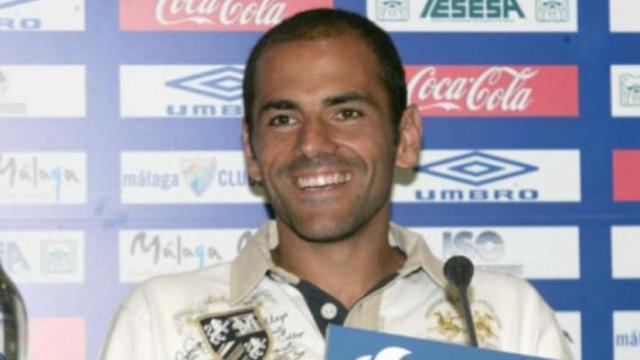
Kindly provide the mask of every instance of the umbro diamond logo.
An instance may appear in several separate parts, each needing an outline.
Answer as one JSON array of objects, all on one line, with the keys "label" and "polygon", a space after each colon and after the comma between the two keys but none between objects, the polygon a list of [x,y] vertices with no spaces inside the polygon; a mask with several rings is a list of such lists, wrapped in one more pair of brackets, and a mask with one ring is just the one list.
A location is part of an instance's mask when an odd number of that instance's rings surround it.
[{"label": "umbro diamond logo", "polygon": [[166,83],[167,86],[226,101],[232,101],[241,99],[242,95],[242,85],[244,70],[242,66],[233,66],[229,65],[217,67],[212,70],[172,80]]},{"label": "umbro diamond logo", "polygon": [[449,179],[469,185],[478,186],[536,171],[538,167],[524,163],[493,155],[477,151],[473,151],[461,155],[448,158],[420,166],[419,171],[443,178]]}]

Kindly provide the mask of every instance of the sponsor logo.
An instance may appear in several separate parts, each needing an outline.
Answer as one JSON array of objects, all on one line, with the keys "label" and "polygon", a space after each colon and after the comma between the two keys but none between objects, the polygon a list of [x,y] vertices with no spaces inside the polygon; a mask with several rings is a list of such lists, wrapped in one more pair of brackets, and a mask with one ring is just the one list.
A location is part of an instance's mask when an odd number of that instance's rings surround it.
[{"label": "sponsor logo", "polygon": [[182,173],[158,173],[151,171],[143,171],[123,175],[123,186],[131,188],[157,188],[164,191],[169,191],[185,183],[194,194],[199,197],[202,196],[209,187],[214,179],[215,175],[218,174],[217,183],[220,186],[253,186],[257,185],[248,177],[247,171],[221,171],[216,174],[216,157],[209,158],[183,158],[180,160]]},{"label": "sponsor logo", "polygon": [[168,86],[188,91],[218,99],[229,101],[238,100],[242,99],[242,83],[244,72],[241,67],[227,66],[222,67],[209,71],[185,77],[167,82]]},{"label": "sponsor logo", "polygon": [[612,65],[611,70],[611,96],[612,116],[617,117],[640,117],[640,65]]},{"label": "sponsor logo", "polygon": [[40,0],[0,0],[0,10],[17,5],[31,2],[38,1]]},{"label": "sponsor logo", "polygon": [[419,167],[419,171],[464,183],[477,186],[482,185],[539,170],[535,166],[488,154],[477,151],[473,151],[462,155],[449,158],[428,164]]},{"label": "sponsor logo", "polygon": [[569,0],[536,0],[536,17],[538,21],[545,22],[564,22],[569,21]]},{"label": "sponsor logo", "polygon": [[121,194],[123,203],[263,203],[262,190],[258,184],[249,178],[248,172],[245,167],[243,154],[239,151],[232,151],[204,152],[126,152],[121,155]]},{"label": "sponsor logo", "polygon": [[201,196],[208,188],[212,181],[216,170],[216,162],[215,158],[210,158],[208,159],[183,159],[182,164],[182,169],[183,175],[190,188],[197,196]]},{"label": "sponsor logo", "polygon": [[613,195],[614,201],[640,201],[640,149],[636,150],[613,150]]},{"label": "sponsor logo", "polygon": [[375,356],[369,355],[359,357],[354,360],[402,360],[412,352],[404,348],[400,347],[392,346],[394,347],[387,347],[379,351]]},{"label": "sponsor logo", "polygon": [[623,348],[627,347],[636,348],[640,348],[640,325],[638,328],[628,331],[629,332],[617,333],[615,335],[615,344],[616,348]]},{"label": "sponsor logo", "polygon": [[560,201],[569,202],[580,201],[580,168],[579,151],[575,150],[447,150],[428,150],[421,153],[424,164],[416,168],[416,172],[404,171],[397,171],[393,197],[395,202],[556,202]]},{"label": "sponsor logo", "polygon": [[635,0],[610,0],[609,3],[610,25],[610,30],[613,32],[640,32],[640,24],[638,21],[637,15],[640,10],[640,4]]},{"label": "sponsor logo", "polygon": [[[501,236],[497,233],[493,231],[486,231],[475,234],[469,231],[451,232],[443,232],[443,257],[448,258],[454,255],[463,255],[469,257],[473,260],[477,258],[485,262],[492,263],[500,260],[504,257],[505,249],[505,245]],[[523,276],[523,264],[514,264],[512,265],[502,265],[490,267],[486,270],[491,271],[500,270],[503,272],[519,276]],[[484,266],[478,266],[478,268],[484,268]]]},{"label": "sponsor logo", "polygon": [[153,0],[120,0],[120,29],[125,30],[214,31],[255,31],[266,30],[279,23],[284,19],[300,11],[320,7],[333,7],[333,0],[309,0],[303,1],[281,0]]},{"label": "sponsor logo", "polygon": [[422,115],[429,116],[556,116],[577,117],[578,111],[577,66],[431,66],[411,65],[406,67],[409,99],[418,105]]},{"label": "sponsor logo", "polygon": [[233,260],[248,241],[252,234],[250,230],[188,230],[128,230],[120,232],[120,281],[125,282],[138,282],[157,275],[193,270],[218,263]]},{"label": "sponsor logo", "polygon": [[[23,66],[17,65],[2,65],[0,69],[0,118],[5,117],[85,117],[85,70],[83,66],[67,65],[36,66],[32,65]],[[65,84],[65,92],[59,91],[59,84]]]},{"label": "sponsor logo", "polygon": [[5,30],[3,31],[30,30],[39,30],[42,26],[41,19],[37,18],[24,18],[6,17],[2,16],[2,10],[13,7],[17,5],[34,2],[40,0],[5,0],[0,2],[0,31]]},{"label": "sponsor logo", "polygon": [[59,31],[60,30],[84,30],[84,0],[69,0],[62,2],[54,0],[0,0],[0,31],[26,31],[49,30]]},{"label": "sponsor logo", "polygon": [[635,255],[640,251],[640,226],[612,226],[611,231],[612,272],[612,277],[626,279],[640,278],[640,266]]},{"label": "sponsor logo", "polygon": [[626,347],[635,348],[640,348],[640,325],[638,328],[625,332],[615,334],[615,344],[616,348],[628,348]]},{"label": "sponsor logo", "polygon": [[[493,183],[502,180],[532,172],[537,171],[538,167],[505,158],[490,155],[477,151],[473,151],[460,155],[447,158],[434,162],[423,165],[418,167],[418,171],[465,184],[476,186]],[[521,200],[537,200],[539,196],[537,189],[522,189],[516,193],[512,191],[502,191],[494,195],[505,197],[510,200],[515,200],[513,195]],[[470,196],[484,198],[489,194],[472,192]],[[463,198],[463,196],[456,195],[456,192],[446,192],[453,198],[458,197]],[[417,197],[422,198],[422,192],[418,192]]]},{"label": "sponsor logo", "polygon": [[[22,249],[17,242],[13,241],[7,241],[3,242],[0,242],[0,258],[2,258],[2,263],[5,270],[9,273],[18,275],[22,273],[31,271],[32,266],[27,260],[26,256]],[[17,278],[16,281],[20,281]]]},{"label": "sponsor logo", "polygon": [[613,311],[613,329],[614,359],[634,359],[640,356],[640,311]]},{"label": "sponsor logo", "polygon": [[46,240],[42,242],[41,266],[44,272],[53,274],[62,273],[60,274],[76,272],[78,268],[78,257],[77,240]]},{"label": "sponsor logo", "polygon": [[387,31],[432,31],[455,32],[577,32],[577,0],[439,0],[403,1],[367,0],[367,15],[376,21]]},{"label": "sponsor logo", "polygon": [[122,179],[124,187],[130,187],[134,188],[139,187],[143,188],[146,187],[151,187],[163,190],[169,190],[180,185],[179,173],[157,173],[150,171],[144,171],[144,170],[137,173],[132,173],[124,174]]},{"label": "sponsor logo", "polygon": [[631,74],[626,73],[619,76],[620,95],[619,100],[621,106],[626,107],[633,107],[640,106],[640,75],[638,76]]},{"label": "sponsor logo", "polygon": [[[500,227],[484,228],[478,227],[424,228],[413,229],[423,235],[428,245],[436,255],[440,255],[443,260],[455,255],[464,255],[473,261],[477,268],[487,271],[503,273],[533,279],[548,279],[579,278],[580,274],[579,253],[579,231],[577,227]],[[555,259],[554,266],[547,265]]]},{"label": "sponsor logo", "polygon": [[420,18],[437,20],[438,19],[452,19],[456,20],[475,19],[489,20],[494,19],[499,19],[508,20],[514,18],[525,18],[525,15],[517,0],[473,0],[469,1],[445,0],[428,0],[420,15]]},{"label": "sponsor logo", "polygon": [[197,319],[202,335],[206,339],[205,343],[215,358],[228,359],[235,358],[251,360],[260,360],[268,358],[271,350],[272,338],[271,334],[266,325],[265,321],[260,315],[257,308],[253,307],[220,314],[212,314],[206,315]]},{"label": "sponsor logo", "polygon": [[[29,357],[35,359],[51,359],[82,360],[86,360],[86,322],[84,318],[76,317],[30,317],[29,324]],[[60,344],[65,344],[65,346],[60,346]],[[68,341],[72,339],[75,341]]]},{"label": "sponsor logo", "polygon": [[[221,65],[201,66],[184,65],[154,66],[137,65],[121,67],[121,116],[126,117],[145,117],[226,118],[231,117],[238,118],[243,116],[242,91],[242,83],[244,71],[244,67],[239,65]],[[150,97],[151,92],[154,96]]]},{"label": "sponsor logo", "polygon": [[377,0],[376,5],[376,18],[381,21],[405,21],[409,19],[410,9],[410,4],[408,0]]},{"label": "sponsor logo", "polygon": [[2,231],[0,235],[0,257],[4,268],[17,283],[71,283],[84,281],[84,263],[83,259],[84,249],[84,236],[82,232],[74,231]]},{"label": "sponsor logo", "polygon": [[86,201],[86,168],[85,155],[81,153],[0,153],[0,203],[9,204],[82,203]]}]

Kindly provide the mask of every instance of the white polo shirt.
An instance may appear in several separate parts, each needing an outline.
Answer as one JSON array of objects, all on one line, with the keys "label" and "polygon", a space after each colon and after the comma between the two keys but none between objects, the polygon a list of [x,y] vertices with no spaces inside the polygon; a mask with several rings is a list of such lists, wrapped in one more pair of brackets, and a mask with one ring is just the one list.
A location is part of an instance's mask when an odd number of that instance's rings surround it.
[{"label": "white polo shirt", "polygon": [[[397,276],[382,283],[357,302],[349,311],[328,300],[322,305],[324,293],[273,264],[269,251],[279,245],[275,223],[271,221],[264,225],[234,261],[191,272],[154,278],[140,285],[121,306],[102,353],[102,360],[136,359],[141,360],[279,359],[323,359],[326,345],[321,329],[323,320],[343,322],[344,326],[374,330],[401,335],[464,344],[468,339],[457,299],[451,295],[442,272],[442,262],[432,254],[421,236],[391,223],[389,245],[398,248],[408,257]],[[515,277],[477,272],[469,289],[471,306],[480,347],[558,359],[572,359],[571,353],[552,311],[531,285]],[[310,300],[312,292],[320,295]]]}]

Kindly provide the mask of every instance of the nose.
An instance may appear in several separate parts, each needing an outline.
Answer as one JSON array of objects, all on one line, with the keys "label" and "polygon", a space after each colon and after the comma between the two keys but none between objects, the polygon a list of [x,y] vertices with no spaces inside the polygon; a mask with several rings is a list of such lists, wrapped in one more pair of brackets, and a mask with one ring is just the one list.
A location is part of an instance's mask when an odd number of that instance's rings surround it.
[{"label": "nose", "polygon": [[297,146],[298,151],[308,158],[315,158],[322,155],[335,152],[336,144],[333,137],[333,132],[329,124],[319,118],[313,118],[315,119],[310,119],[303,124],[298,133]]}]

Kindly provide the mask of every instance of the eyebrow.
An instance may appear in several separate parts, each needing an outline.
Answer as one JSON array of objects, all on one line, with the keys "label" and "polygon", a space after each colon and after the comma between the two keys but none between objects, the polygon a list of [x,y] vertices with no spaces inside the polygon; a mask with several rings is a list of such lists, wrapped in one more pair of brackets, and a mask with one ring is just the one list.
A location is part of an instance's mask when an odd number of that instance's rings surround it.
[{"label": "eyebrow", "polygon": [[342,94],[335,96],[330,97],[322,101],[324,106],[334,106],[352,102],[364,103],[373,107],[379,108],[379,105],[369,96],[356,92],[347,92],[349,93]]},{"label": "eyebrow", "polygon": [[[324,106],[335,106],[347,103],[354,102],[364,103],[377,109],[379,108],[379,104],[369,96],[356,92],[350,92],[325,98],[322,102]],[[300,105],[292,100],[282,99],[269,101],[260,106],[258,113],[258,117],[270,110],[300,110]]]},{"label": "eyebrow", "polygon": [[264,113],[270,110],[299,110],[300,106],[293,101],[289,100],[273,100],[265,103],[260,107],[258,113],[258,118]]}]

